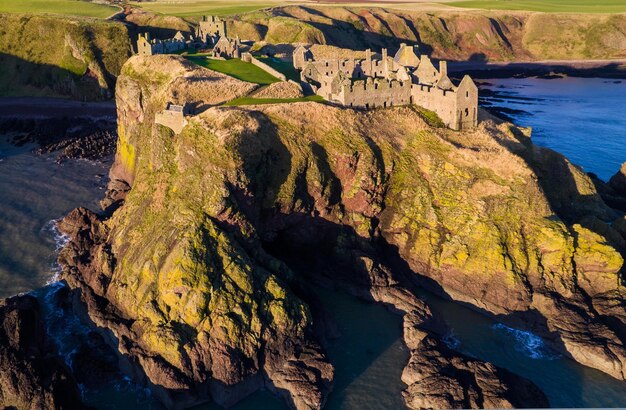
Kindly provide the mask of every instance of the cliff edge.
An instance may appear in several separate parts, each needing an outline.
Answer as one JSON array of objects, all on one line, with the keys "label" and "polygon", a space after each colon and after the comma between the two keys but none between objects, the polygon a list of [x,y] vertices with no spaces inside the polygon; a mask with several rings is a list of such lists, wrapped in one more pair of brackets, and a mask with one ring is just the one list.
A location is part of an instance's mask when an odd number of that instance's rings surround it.
[{"label": "cliff edge", "polygon": [[[65,277],[72,287],[80,289],[91,319],[99,326],[113,330],[121,352],[132,359],[169,404],[190,405],[208,396],[225,405],[264,385],[298,408],[319,408],[330,389],[334,371],[315,335],[313,318],[307,302],[306,282],[323,278],[362,296],[387,305],[405,314],[405,340],[413,355],[403,377],[408,385],[405,400],[410,407],[544,406],[547,402],[534,385],[489,364],[462,356],[440,345],[437,318],[411,291],[417,284],[547,337],[553,347],[579,362],[624,380],[626,353],[621,337],[625,322],[622,281],[624,238],[608,224],[619,216],[602,201],[589,177],[559,154],[533,145],[525,130],[487,116],[474,131],[458,132],[429,126],[415,107],[399,107],[365,112],[310,102],[226,108],[222,103],[251,91],[249,84],[191,65],[178,56],[131,57],[117,83],[118,135],[116,162],[111,172],[112,187],[129,187],[109,195],[109,217],[103,218],[85,210],[74,210],[60,227],[73,239],[60,255]],[[184,102],[197,108],[179,135],[153,121],[168,102]],[[430,387],[452,386],[442,375],[456,381],[458,395],[445,402]],[[292,259],[306,261],[311,272],[303,277],[289,266]],[[457,370],[427,374],[419,370],[428,363]]]}]

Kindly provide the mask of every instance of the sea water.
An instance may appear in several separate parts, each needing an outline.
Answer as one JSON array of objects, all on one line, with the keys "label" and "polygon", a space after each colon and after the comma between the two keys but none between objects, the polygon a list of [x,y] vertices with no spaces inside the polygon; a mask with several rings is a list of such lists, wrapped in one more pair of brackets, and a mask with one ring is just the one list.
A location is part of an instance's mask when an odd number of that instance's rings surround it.
[{"label": "sea water", "polygon": [[54,279],[56,255],[64,239],[56,229],[55,222],[75,207],[82,206],[97,210],[99,198],[103,196],[110,162],[105,164],[81,160],[68,161],[62,164],[56,164],[54,155],[37,155],[33,153],[33,145],[18,147],[11,145],[8,136],[0,135],[0,298],[39,288]]},{"label": "sea water", "polygon": [[493,106],[506,110],[505,112],[516,124],[532,128],[532,140],[535,144],[553,149],[565,155],[568,159],[588,172],[593,172],[606,181],[619,170],[621,164],[626,161],[626,80],[614,80],[598,78],[579,78],[568,77],[552,79],[526,78],[522,79],[495,79],[481,80],[481,89],[489,91],[481,99],[481,105],[489,107]]}]

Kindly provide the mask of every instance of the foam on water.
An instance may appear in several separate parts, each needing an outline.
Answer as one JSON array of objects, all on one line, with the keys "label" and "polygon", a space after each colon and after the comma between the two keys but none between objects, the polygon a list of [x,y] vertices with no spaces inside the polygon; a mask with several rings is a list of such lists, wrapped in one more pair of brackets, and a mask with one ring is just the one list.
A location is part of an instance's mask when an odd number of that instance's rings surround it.
[{"label": "foam on water", "polygon": [[58,225],[61,219],[54,219],[47,222],[42,229],[42,232],[50,234],[53,239],[55,246],[54,255],[54,259],[51,265],[50,270],[51,274],[50,278],[46,282],[47,286],[56,282],[60,279],[60,275],[62,268],[58,262],[57,258],[59,253],[69,242],[70,238],[59,230]]},{"label": "foam on water", "polygon": [[496,323],[491,327],[495,331],[504,332],[513,337],[515,341],[514,346],[515,349],[531,359],[545,359],[552,360],[560,357],[547,348],[541,338],[531,332],[513,328],[500,323]]},{"label": "foam on water", "polygon": [[461,340],[455,335],[454,330],[451,329],[442,339],[442,340],[447,347],[454,350],[459,350],[459,349],[461,345]]}]

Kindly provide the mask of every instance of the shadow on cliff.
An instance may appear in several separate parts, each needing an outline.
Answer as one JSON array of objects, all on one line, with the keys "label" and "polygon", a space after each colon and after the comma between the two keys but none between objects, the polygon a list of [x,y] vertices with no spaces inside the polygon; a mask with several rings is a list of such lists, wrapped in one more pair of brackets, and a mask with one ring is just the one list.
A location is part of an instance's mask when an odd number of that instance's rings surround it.
[{"label": "shadow on cliff", "polygon": [[[602,237],[626,259],[626,242],[622,236],[612,228],[611,224],[621,213],[607,205],[598,191],[591,193],[581,193],[579,189],[580,182],[575,177],[572,168],[577,166],[571,163],[562,155],[548,148],[538,147],[533,144],[530,138],[525,135],[515,126],[508,127],[516,141],[498,141],[501,145],[512,153],[522,158],[535,175],[542,190],[556,216],[565,223],[574,241],[574,246],[578,247],[578,234],[571,226],[578,224]],[[597,311],[592,298],[580,287],[579,292],[592,314],[598,315],[603,323],[612,330],[624,345],[626,345],[626,325],[613,317],[605,315]],[[620,279],[623,284],[626,273],[626,266],[622,266],[620,273]],[[602,181],[592,181],[594,188],[598,186]]]},{"label": "shadow on cliff", "polygon": [[97,79],[87,71],[84,75],[80,75],[58,66],[31,62],[10,54],[0,53],[0,96],[46,96],[67,97],[79,100],[89,101],[110,99],[113,95],[113,89],[100,86]]},{"label": "shadow on cliff", "polygon": [[[360,237],[353,228],[329,221],[319,212],[327,212],[316,208],[316,198],[307,190],[306,169],[302,169],[294,181],[294,200],[292,209],[278,209],[273,206],[279,196],[279,190],[286,182],[295,164],[291,153],[278,136],[276,127],[262,112],[250,112],[259,123],[261,131],[251,132],[237,149],[243,160],[243,172],[250,183],[246,187],[230,185],[229,189],[238,209],[243,212],[256,228],[261,240],[262,251],[284,262],[293,273],[293,277],[286,278],[295,294],[308,303],[314,316],[314,335],[328,349],[330,341],[340,337],[337,333],[337,325],[342,328],[346,323],[338,323],[334,315],[325,307],[319,292],[310,284],[315,284],[326,288],[345,291],[362,299],[373,301],[369,291],[373,284],[361,256],[372,256],[373,247],[369,240]],[[369,348],[371,344],[366,339],[354,346],[354,350],[363,353],[358,360],[341,360],[349,369],[341,369],[340,385],[335,385],[332,395],[338,395],[370,367],[398,338],[385,337],[377,340],[375,349]],[[310,148],[315,157],[317,169],[323,174],[321,178],[325,183],[324,191],[330,207],[340,207],[341,187],[338,179],[332,173],[327,153],[321,145],[312,142]],[[222,223],[222,227],[236,234],[237,227]],[[397,337],[401,337],[402,328],[398,321]]]},{"label": "shadow on cliff", "polygon": [[[306,20],[300,20],[305,23],[321,31],[328,45],[357,50],[364,50],[370,47],[374,52],[379,52],[381,48],[390,48],[389,51],[394,53],[402,42],[403,43],[419,45],[422,52],[427,53],[432,52],[432,47],[421,43],[418,31],[410,20],[404,19],[414,38],[408,36],[394,35],[392,30],[384,20],[379,20],[387,34],[382,34],[366,30],[362,18],[355,15],[355,21],[347,22],[329,17],[320,11],[306,6],[299,6],[299,8],[310,14],[330,20],[330,24]],[[287,17],[295,17],[288,13],[281,14]]]},{"label": "shadow on cliff", "polygon": [[[332,173],[327,153],[322,146],[312,143],[310,147],[318,164],[326,195],[320,200],[319,195],[311,192],[306,180],[307,169],[297,169],[293,197],[287,209],[279,209],[275,205],[279,189],[287,179],[295,165],[290,152],[277,135],[277,131],[270,119],[259,112],[255,114],[265,130],[259,140],[266,151],[261,153],[257,148],[245,146],[238,151],[246,165],[244,172],[252,183],[250,192],[240,187],[231,187],[238,205],[257,229],[265,251],[286,263],[297,273],[296,280],[291,283],[297,294],[307,302],[313,299],[307,285],[308,281],[342,289],[365,300],[373,301],[369,289],[395,281],[427,301],[430,297],[420,287],[448,300],[453,300],[437,282],[412,270],[396,246],[388,243],[377,228],[377,222],[374,217],[371,237],[364,237],[352,228],[337,221],[329,220],[337,209],[341,209],[341,186],[337,177]],[[517,141],[500,142],[506,149],[523,158],[538,177],[538,181],[557,216],[568,224],[578,223],[604,236],[602,226],[596,220],[608,220],[614,215],[597,194],[587,195],[578,192],[576,180],[565,158],[549,150],[535,151],[528,138],[512,128]],[[468,303],[455,302],[496,320],[541,335],[553,349],[569,356],[560,335],[549,330],[548,321],[540,312],[533,310],[507,315],[497,315]],[[623,324],[605,317],[603,322],[616,333],[622,342],[626,341]],[[367,259],[392,268],[384,274],[377,273],[366,263]],[[378,147],[370,140],[370,147],[376,156]],[[588,297],[586,303],[591,311],[595,311],[591,301]],[[367,370],[367,363],[360,368],[361,372]],[[561,300],[559,295],[550,295],[557,300]],[[256,132],[250,138],[260,138]],[[569,230],[575,239],[575,231]],[[589,215],[596,217],[590,221]]]}]

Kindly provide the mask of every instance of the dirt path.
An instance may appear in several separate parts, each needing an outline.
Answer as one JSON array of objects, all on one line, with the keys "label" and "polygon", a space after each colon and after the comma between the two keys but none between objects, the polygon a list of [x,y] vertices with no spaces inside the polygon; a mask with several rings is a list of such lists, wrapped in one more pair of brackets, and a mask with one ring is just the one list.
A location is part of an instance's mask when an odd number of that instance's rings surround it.
[{"label": "dirt path", "polygon": [[2,97],[0,100],[0,118],[38,118],[73,117],[90,117],[97,118],[102,117],[111,118],[116,116],[116,110],[114,101],[100,102],[84,102],[69,100],[49,98],[29,97]]}]

